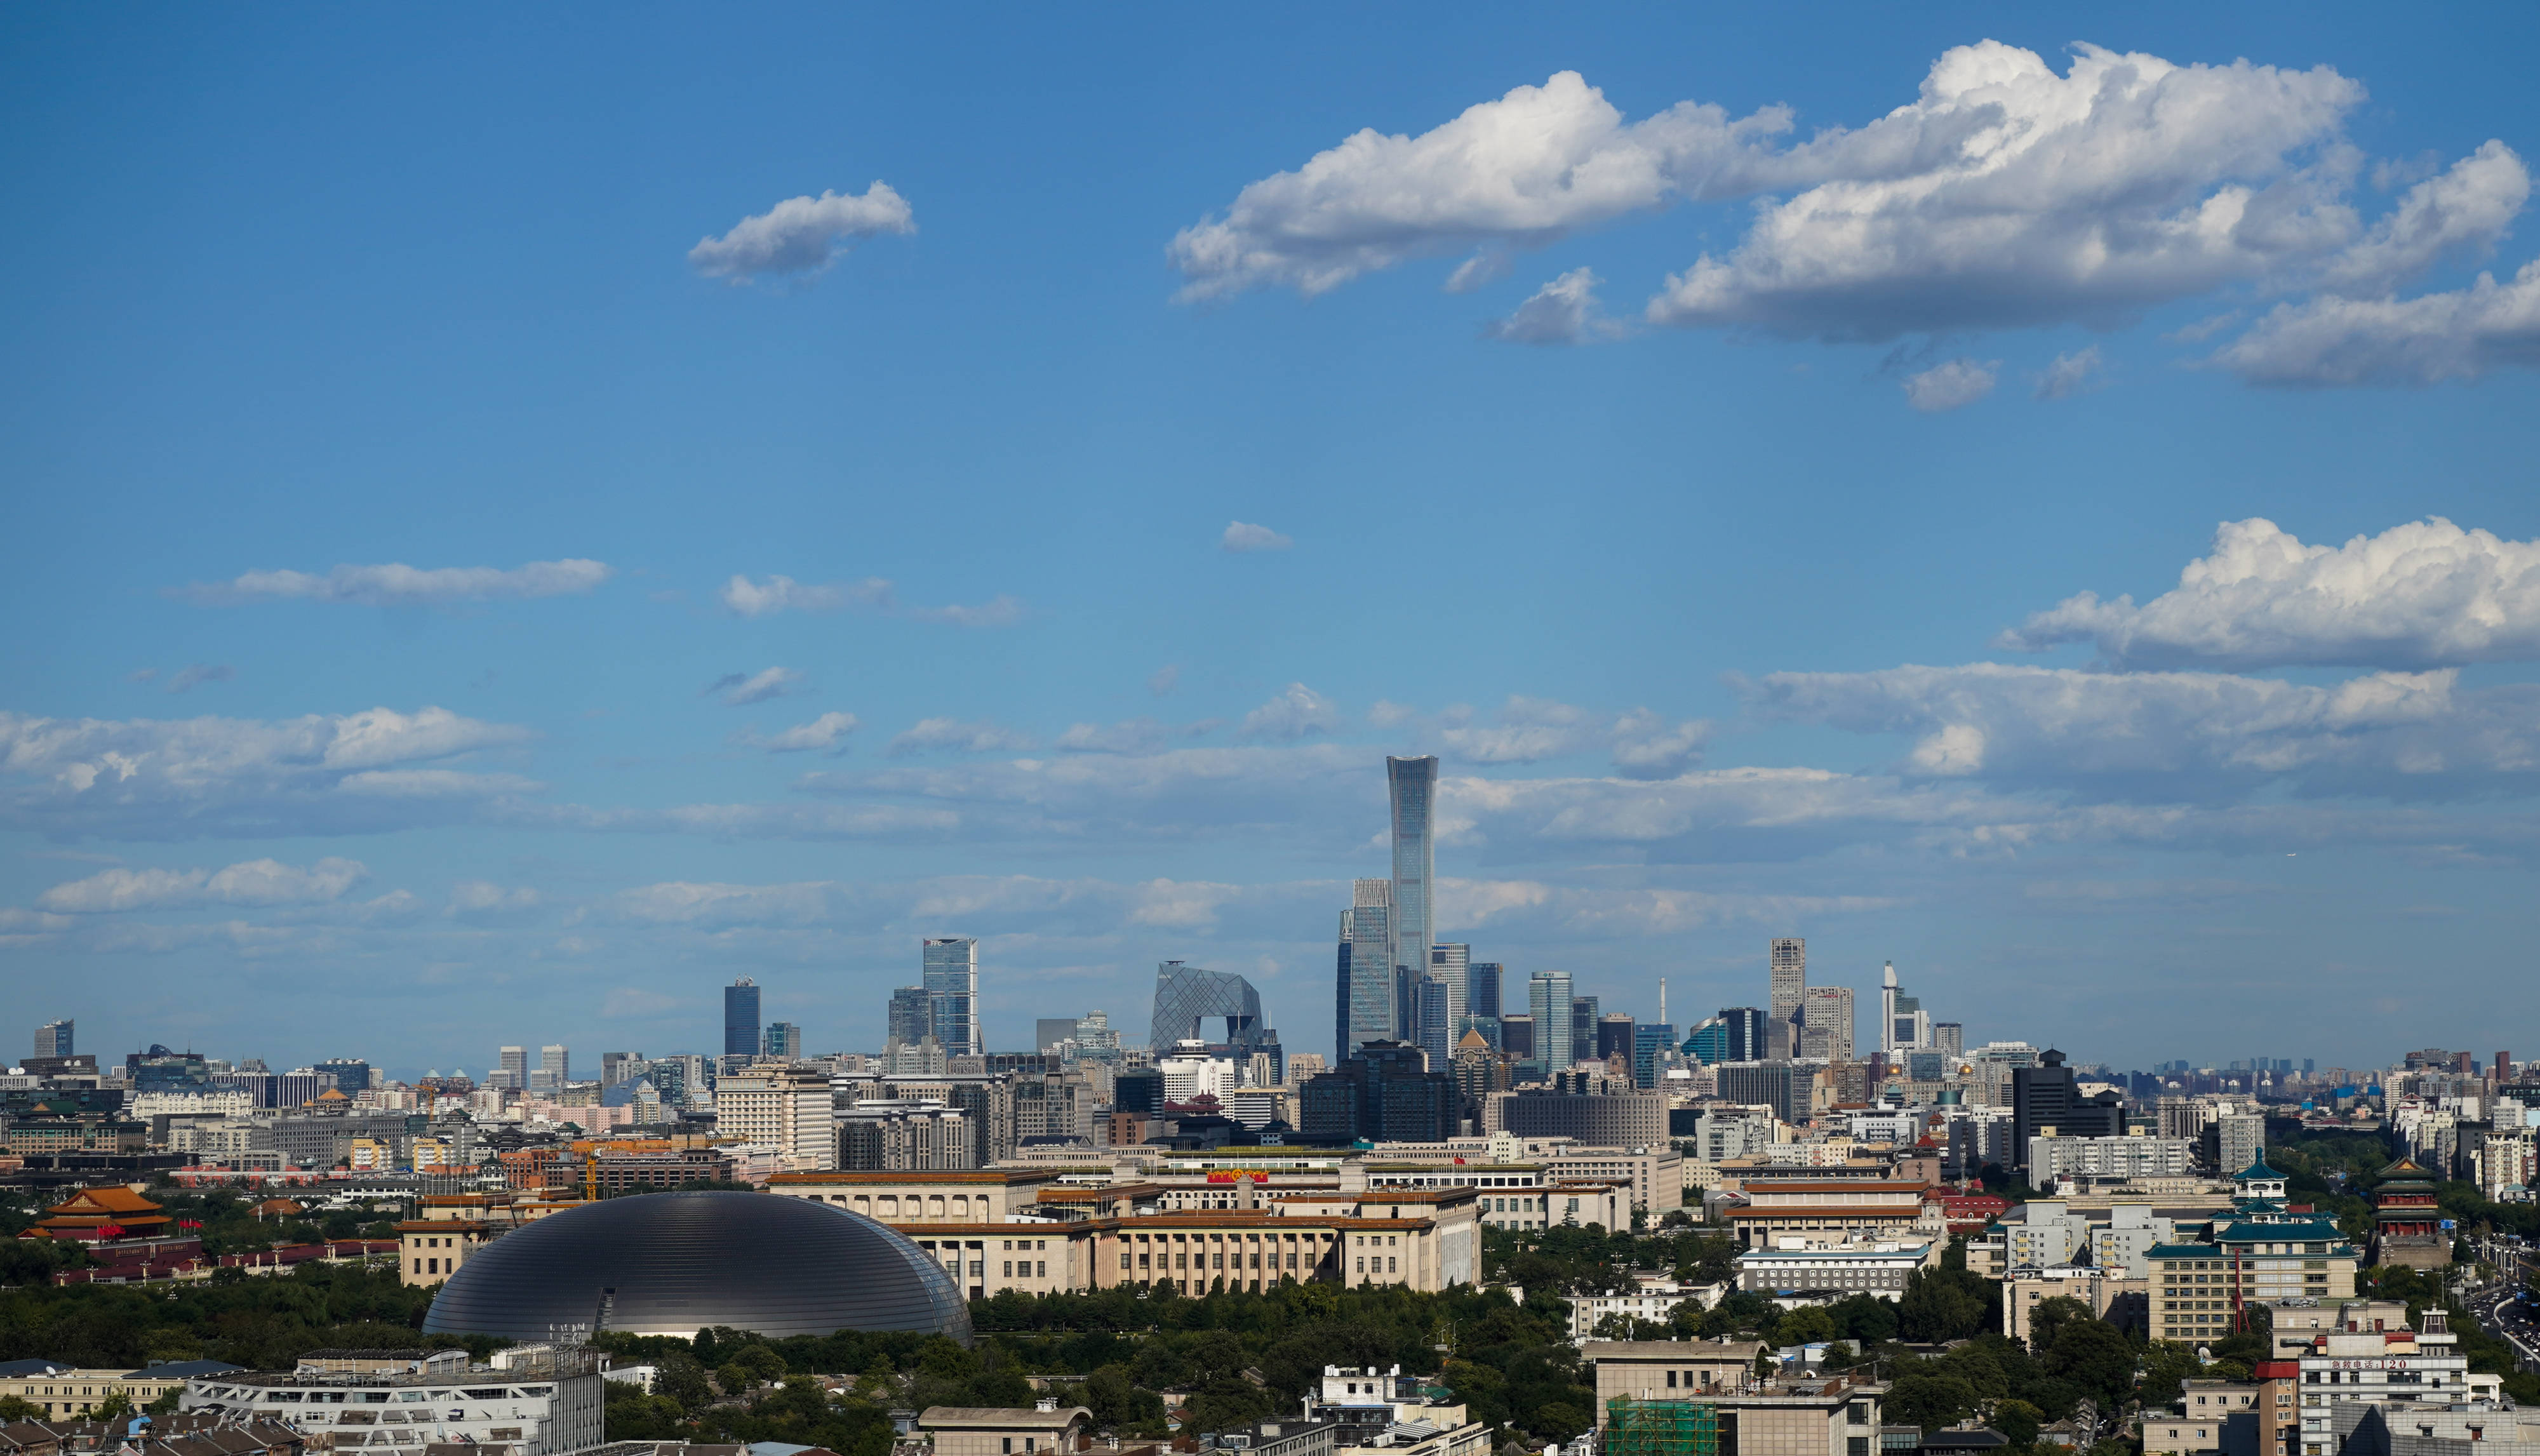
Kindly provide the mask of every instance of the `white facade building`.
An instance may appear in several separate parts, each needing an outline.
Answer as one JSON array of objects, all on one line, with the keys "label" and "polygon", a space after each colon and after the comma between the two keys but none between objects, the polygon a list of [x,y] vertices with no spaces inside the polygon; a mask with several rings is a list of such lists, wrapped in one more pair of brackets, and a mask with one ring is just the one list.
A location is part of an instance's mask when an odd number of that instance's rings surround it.
[{"label": "white facade building", "polygon": [[356,1448],[395,1447],[409,1453],[430,1444],[466,1444],[490,1456],[565,1456],[604,1444],[602,1356],[586,1350],[533,1346],[499,1352],[490,1365],[470,1365],[465,1351],[437,1351],[431,1358],[384,1358],[400,1352],[343,1352],[344,1359],[308,1354],[292,1372],[221,1374],[188,1379],[178,1409],[282,1421],[340,1453]]},{"label": "white facade building", "polygon": [[2121,1177],[2183,1176],[2191,1170],[2193,1144],[2186,1140],[2136,1136],[2091,1138],[2059,1137],[2030,1138],[2028,1177],[2032,1187],[2051,1187],[2055,1179],[2068,1176]]},{"label": "white facade building", "polygon": [[837,1151],[829,1075],[823,1071],[772,1066],[756,1066],[724,1075],[714,1092],[717,1134],[749,1143],[773,1144],[783,1149],[790,1172],[835,1168]]}]

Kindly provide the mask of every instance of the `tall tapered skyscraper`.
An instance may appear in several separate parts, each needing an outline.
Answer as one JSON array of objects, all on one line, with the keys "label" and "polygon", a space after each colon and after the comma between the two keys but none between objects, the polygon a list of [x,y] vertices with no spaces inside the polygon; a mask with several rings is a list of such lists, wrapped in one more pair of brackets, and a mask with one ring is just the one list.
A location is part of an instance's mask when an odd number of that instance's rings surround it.
[{"label": "tall tapered skyscraper", "polygon": [[1369,878],[1354,881],[1353,907],[1341,913],[1336,967],[1336,1060],[1347,1060],[1367,1041],[1397,1039],[1401,1034],[1394,957],[1392,880]]},{"label": "tall tapered skyscraper", "polygon": [[985,1054],[978,1014],[979,969],[975,937],[952,936],[927,938],[922,941],[922,983],[927,994],[932,1033],[949,1056]]},{"label": "tall tapered skyscraper", "polygon": [[1393,963],[1408,968],[1413,978],[1428,975],[1435,929],[1433,914],[1434,851],[1432,825],[1438,760],[1435,756],[1386,758],[1391,812]]}]

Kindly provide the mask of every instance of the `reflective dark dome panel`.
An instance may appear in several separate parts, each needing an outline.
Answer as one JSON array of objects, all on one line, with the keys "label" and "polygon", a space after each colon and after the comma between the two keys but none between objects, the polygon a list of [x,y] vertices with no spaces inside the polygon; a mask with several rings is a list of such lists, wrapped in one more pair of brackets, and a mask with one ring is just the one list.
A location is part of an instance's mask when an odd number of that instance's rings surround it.
[{"label": "reflective dark dome panel", "polygon": [[546,1341],[559,1325],[686,1337],[705,1327],[729,1327],[774,1337],[846,1331],[936,1331],[967,1344],[972,1336],[968,1314],[955,1281],[908,1239],[876,1220],[804,1199],[734,1191],[698,1191],[616,1197],[545,1216],[498,1238],[474,1253],[439,1290],[423,1326],[426,1332],[483,1334],[519,1341]]}]

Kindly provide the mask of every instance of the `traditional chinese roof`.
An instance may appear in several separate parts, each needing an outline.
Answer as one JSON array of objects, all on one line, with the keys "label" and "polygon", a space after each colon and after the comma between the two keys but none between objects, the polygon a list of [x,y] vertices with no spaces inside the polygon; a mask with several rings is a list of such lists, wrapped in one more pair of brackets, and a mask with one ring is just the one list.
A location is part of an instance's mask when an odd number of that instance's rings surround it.
[{"label": "traditional chinese roof", "polygon": [[161,1207],[144,1199],[128,1187],[121,1185],[107,1185],[103,1187],[83,1189],[64,1202],[45,1211],[48,1215],[84,1216],[98,1214],[125,1215],[161,1213]]}]

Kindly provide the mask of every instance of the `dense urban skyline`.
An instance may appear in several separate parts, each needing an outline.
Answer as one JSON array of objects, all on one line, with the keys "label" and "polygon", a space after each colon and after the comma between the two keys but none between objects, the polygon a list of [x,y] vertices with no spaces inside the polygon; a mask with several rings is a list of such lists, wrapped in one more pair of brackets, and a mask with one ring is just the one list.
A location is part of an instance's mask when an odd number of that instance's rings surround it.
[{"label": "dense urban skyline", "polygon": [[[2540,1044],[2529,873],[2540,845],[2540,522],[2528,173],[2540,104],[2515,68],[2540,16],[2149,7],[2103,23],[1957,11],[1581,18],[1554,40],[1516,16],[1350,18],[1351,39],[1205,15],[1164,35],[1128,17],[1015,16],[985,36],[901,18],[783,11],[784,47],[634,15],[600,35],[561,17],[412,16],[12,15],[0,66],[14,212],[0,449],[12,523],[0,542],[0,974],[13,1045],[69,1016],[89,1048],[484,1069],[502,1046],[714,1052],[736,977],[814,1051],[880,1045],[892,991],[923,982],[922,939],[976,939],[975,1045],[1029,1046],[1034,1019],[1102,1009],[1134,1036],[1163,960],[1243,975],[1293,1048],[1321,1047],[1332,1021],[1333,925],[1358,881],[1396,876],[1384,758],[1438,757],[1416,936],[1502,966],[1512,1012],[1539,970],[1643,1019],[1764,1004],[1768,940],[1805,937],[1810,985],[1847,988],[1864,1047],[1887,961],[1931,1016],[2121,1066],[2264,1054],[2372,1067],[2416,1046]],[[1845,215],[1886,245],[1830,249]]]}]

